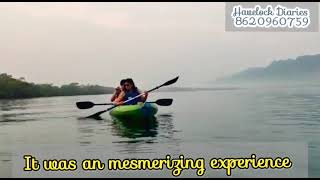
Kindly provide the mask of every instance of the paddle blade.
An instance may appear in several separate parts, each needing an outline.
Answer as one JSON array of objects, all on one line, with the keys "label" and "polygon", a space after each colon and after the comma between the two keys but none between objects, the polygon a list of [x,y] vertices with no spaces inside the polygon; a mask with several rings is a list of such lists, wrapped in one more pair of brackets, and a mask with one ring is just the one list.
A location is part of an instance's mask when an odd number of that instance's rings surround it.
[{"label": "paddle blade", "polygon": [[85,102],[77,102],[76,105],[79,109],[88,109],[94,106],[94,103],[87,101],[83,101]]},{"label": "paddle blade", "polygon": [[160,99],[155,102],[155,103],[160,106],[170,106],[172,104],[173,100],[174,99]]},{"label": "paddle blade", "polygon": [[168,81],[161,86],[167,86],[173,84],[178,80],[179,76],[177,76],[177,77],[169,81]]},{"label": "paddle blade", "polygon": [[93,118],[94,119],[101,120],[103,119],[99,116],[102,114],[113,109],[114,108],[118,106],[119,105],[115,105],[107,109],[96,113],[85,118]]},{"label": "paddle blade", "polygon": [[102,114],[108,111],[106,110],[102,111],[101,111],[87,117],[85,118],[89,118],[92,119],[90,118],[99,120],[103,119],[99,116]]}]

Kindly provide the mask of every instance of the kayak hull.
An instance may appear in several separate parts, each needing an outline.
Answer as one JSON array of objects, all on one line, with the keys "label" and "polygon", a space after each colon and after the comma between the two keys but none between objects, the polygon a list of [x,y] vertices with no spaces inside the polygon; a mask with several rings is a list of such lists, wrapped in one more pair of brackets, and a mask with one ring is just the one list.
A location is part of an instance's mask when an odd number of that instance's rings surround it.
[{"label": "kayak hull", "polygon": [[157,106],[153,103],[140,103],[136,105],[125,105],[119,106],[111,110],[109,113],[112,117],[114,117],[118,119],[144,119],[154,117],[154,116],[158,111],[158,110]]}]

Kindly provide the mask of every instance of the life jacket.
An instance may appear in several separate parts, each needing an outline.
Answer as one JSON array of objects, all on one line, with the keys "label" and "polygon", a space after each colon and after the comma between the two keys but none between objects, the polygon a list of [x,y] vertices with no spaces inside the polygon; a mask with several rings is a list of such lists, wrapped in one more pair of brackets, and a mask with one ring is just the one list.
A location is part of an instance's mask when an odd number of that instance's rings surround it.
[{"label": "life jacket", "polygon": [[[126,92],[125,91],[125,96],[124,100],[126,101],[135,97],[141,94],[136,90],[132,90],[134,91]],[[131,102],[127,102],[126,105],[132,105],[137,104],[137,103],[142,101],[141,98],[142,97],[139,97],[135,99],[130,101]]]}]

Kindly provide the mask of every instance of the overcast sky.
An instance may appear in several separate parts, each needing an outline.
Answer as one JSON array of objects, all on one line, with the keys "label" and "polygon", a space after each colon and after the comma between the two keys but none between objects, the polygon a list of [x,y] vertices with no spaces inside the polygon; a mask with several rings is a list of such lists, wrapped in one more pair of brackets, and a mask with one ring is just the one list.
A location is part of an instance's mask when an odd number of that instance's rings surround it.
[{"label": "overcast sky", "polygon": [[58,85],[73,82],[78,82],[84,84],[98,84],[108,86],[116,86],[121,78],[132,77],[139,87],[146,88],[162,83],[180,74],[179,86],[185,86],[202,85],[206,82],[253,66],[265,66],[274,60],[292,58],[303,55],[320,53],[320,32],[302,32],[298,33],[272,32],[225,32],[225,3],[105,3],[0,3],[0,73],[6,73],[11,74],[15,77],[25,77],[27,81],[38,83],[52,83]]}]

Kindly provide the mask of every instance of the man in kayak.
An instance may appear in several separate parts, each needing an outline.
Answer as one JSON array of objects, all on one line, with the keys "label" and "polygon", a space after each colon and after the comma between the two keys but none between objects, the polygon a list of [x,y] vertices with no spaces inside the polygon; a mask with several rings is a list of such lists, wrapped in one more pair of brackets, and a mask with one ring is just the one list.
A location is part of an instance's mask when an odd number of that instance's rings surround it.
[{"label": "man in kayak", "polygon": [[[114,103],[118,105],[123,105],[124,103],[124,101],[126,101],[135,97],[141,94],[142,94],[140,90],[136,87],[134,81],[130,78],[129,78],[124,81],[124,91],[120,92],[119,96],[114,100]],[[128,105],[133,105],[138,103],[139,102],[144,102],[146,101],[148,96],[148,92],[144,92],[144,95],[141,96],[125,104]]]},{"label": "man in kayak", "polygon": [[122,91],[124,91],[124,84],[126,79],[122,79],[120,82],[120,86],[118,86],[115,90],[115,91],[112,96],[111,98],[111,102],[114,102],[117,97],[119,96]]}]

